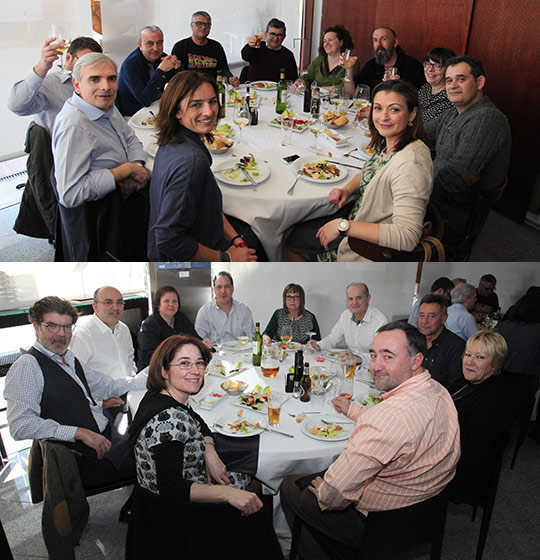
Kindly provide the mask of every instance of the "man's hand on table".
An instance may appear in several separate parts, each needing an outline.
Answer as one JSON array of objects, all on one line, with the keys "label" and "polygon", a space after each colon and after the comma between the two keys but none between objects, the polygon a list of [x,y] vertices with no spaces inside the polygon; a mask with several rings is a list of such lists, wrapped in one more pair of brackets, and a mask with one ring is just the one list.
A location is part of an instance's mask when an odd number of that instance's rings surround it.
[{"label": "man's hand on table", "polygon": [[167,55],[161,59],[161,61],[157,68],[163,71],[163,72],[167,72],[171,70],[180,68],[181,63],[180,62],[175,55]]},{"label": "man's hand on table", "polygon": [[340,237],[339,231],[337,226],[341,219],[334,219],[327,223],[319,229],[316,236],[326,251],[332,242]]},{"label": "man's hand on table", "polygon": [[117,397],[111,397],[102,401],[102,408],[105,409],[114,407],[123,406],[125,403],[121,398]]},{"label": "man's hand on table", "polygon": [[[57,41],[55,37],[51,37],[45,41],[41,51],[41,56],[39,62],[34,66],[33,70],[39,77],[44,78],[49,70],[52,68],[53,64],[59,57],[58,47],[64,45],[65,41]],[[55,47],[50,45],[55,42]]]},{"label": "man's hand on table", "polygon": [[317,477],[311,481],[311,485],[307,487],[316,497],[318,489],[323,482],[323,478],[319,476]]},{"label": "man's hand on table", "polygon": [[222,485],[226,485],[230,483],[226,468],[224,464],[219,457],[213,445],[206,445],[205,460],[207,475],[207,479],[209,483],[215,482]]},{"label": "man's hand on table", "polygon": [[98,459],[102,459],[105,454],[111,447],[111,442],[106,438],[100,434],[84,428],[79,427],[76,432],[74,438],[76,441],[80,441],[89,447],[95,450],[97,455]]},{"label": "man's hand on table", "polygon": [[351,402],[348,398],[340,396],[336,396],[331,401],[334,406],[335,410],[337,411],[346,415],[347,415]]}]

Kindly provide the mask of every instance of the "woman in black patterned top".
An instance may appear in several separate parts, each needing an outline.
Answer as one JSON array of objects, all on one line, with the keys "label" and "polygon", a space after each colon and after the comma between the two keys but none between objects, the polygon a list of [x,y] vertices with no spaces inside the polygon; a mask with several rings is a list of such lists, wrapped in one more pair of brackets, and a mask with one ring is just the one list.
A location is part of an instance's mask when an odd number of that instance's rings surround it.
[{"label": "woman in black patterned top", "polygon": [[453,105],[448,98],[445,87],[445,63],[451,57],[456,56],[452,50],[441,47],[435,47],[428,51],[423,63],[425,76],[428,83],[421,86],[418,92],[420,109],[423,122],[425,123],[430,120],[437,117],[449,109],[453,108]]},{"label": "woman in black patterned top", "polygon": [[[202,418],[188,406],[188,396],[197,394],[203,386],[205,368],[211,356],[205,344],[197,338],[185,335],[173,335],[161,343],[153,355],[150,364],[147,385],[148,390],[140,404],[130,429],[130,443],[134,446],[138,482],[132,511],[133,525],[128,532],[127,557],[132,559],[177,557],[180,550],[183,558],[248,558],[238,553],[238,544],[233,536],[241,534],[256,543],[262,539],[266,547],[280,558],[279,545],[272,528],[268,526],[262,502],[256,494],[245,490],[251,479],[249,475],[227,472],[226,468],[216,452],[212,433]],[[174,527],[185,526],[187,521],[190,539],[182,539]],[[209,545],[208,534],[212,534],[211,540],[220,546],[218,552]]]},{"label": "woman in black patterned top", "polygon": [[282,335],[290,330],[293,342],[304,344],[309,340],[309,332],[314,332],[313,340],[321,340],[320,329],[317,320],[314,314],[305,309],[305,292],[301,285],[290,283],[283,289],[283,308],[277,309],[273,314],[263,333],[263,343],[270,344],[272,339],[279,339]]}]

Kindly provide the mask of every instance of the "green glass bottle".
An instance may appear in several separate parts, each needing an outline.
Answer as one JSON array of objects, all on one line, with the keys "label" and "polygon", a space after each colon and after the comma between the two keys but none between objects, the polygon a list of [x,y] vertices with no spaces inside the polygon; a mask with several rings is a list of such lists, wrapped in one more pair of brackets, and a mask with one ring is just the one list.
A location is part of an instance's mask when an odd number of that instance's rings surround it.
[{"label": "green glass bottle", "polygon": [[224,119],[226,110],[226,90],[224,85],[222,81],[222,71],[218,69],[217,74],[217,81],[219,97],[220,106],[220,110],[219,117]]},{"label": "green glass bottle", "polygon": [[262,337],[260,333],[260,324],[258,321],[255,325],[255,332],[252,338],[252,362],[254,366],[261,366],[262,344]]},{"label": "green glass bottle", "polygon": [[287,107],[287,90],[288,88],[287,83],[285,80],[285,70],[283,67],[280,71],[280,79],[277,84],[276,103],[276,113],[281,114]]}]

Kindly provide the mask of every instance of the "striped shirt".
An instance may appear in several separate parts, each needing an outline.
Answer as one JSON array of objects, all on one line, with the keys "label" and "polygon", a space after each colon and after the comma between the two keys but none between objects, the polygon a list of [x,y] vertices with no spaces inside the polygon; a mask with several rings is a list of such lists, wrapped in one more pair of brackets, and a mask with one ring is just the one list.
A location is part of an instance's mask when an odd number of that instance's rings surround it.
[{"label": "striped shirt", "polygon": [[405,507],[428,499],[438,494],[453,478],[460,453],[459,427],[456,409],[447,390],[431,378],[429,372],[424,371],[407,380],[396,388],[381,396],[381,403],[371,408],[365,408],[355,404],[350,404],[349,415],[357,424],[345,449],[338,459],[330,466],[318,491],[319,504],[322,510],[333,509],[342,510],[352,503],[364,515],[371,511],[384,511]]}]

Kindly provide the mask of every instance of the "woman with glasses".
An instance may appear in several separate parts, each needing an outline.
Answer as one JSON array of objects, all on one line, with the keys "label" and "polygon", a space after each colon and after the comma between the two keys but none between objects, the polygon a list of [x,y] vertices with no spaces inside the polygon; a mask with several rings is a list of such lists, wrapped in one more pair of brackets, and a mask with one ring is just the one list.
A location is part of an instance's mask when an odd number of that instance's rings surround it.
[{"label": "woman with glasses", "polygon": [[[189,397],[198,394],[204,383],[205,368],[211,357],[208,349],[200,340],[193,337],[177,335],[166,339],[156,350],[151,360],[147,382],[147,391],[140,404],[129,431],[129,441],[134,447],[138,483],[136,488],[127,540],[127,558],[139,559],[177,557],[180,551],[183,559],[248,557],[241,550],[260,552],[264,558],[282,558],[272,526],[267,528],[265,512],[261,509],[263,505],[256,494],[245,490],[250,481],[250,475],[228,472],[216,451],[212,432],[205,422],[188,404]],[[242,544],[239,550],[238,535],[242,535]]]},{"label": "woman with glasses", "polygon": [[310,339],[309,333],[314,333],[313,340],[321,340],[320,329],[316,318],[313,313],[305,309],[305,293],[303,287],[297,284],[291,283],[283,289],[283,307],[275,311],[265,329],[263,335],[263,343],[270,344],[273,339],[278,339],[286,335],[292,335],[292,341],[297,343],[304,344]]},{"label": "woman with glasses", "polygon": [[142,322],[138,335],[138,357],[137,366],[139,370],[145,368],[150,362],[151,356],[162,341],[175,334],[185,334],[199,338],[191,321],[180,309],[180,299],[177,289],[171,286],[162,286],[155,293],[152,301],[154,313],[150,315]]},{"label": "woman with glasses", "polygon": [[435,47],[428,51],[423,63],[425,76],[427,83],[421,86],[418,92],[421,114],[424,123],[438,116],[447,110],[453,108],[453,104],[448,99],[445,87],[445,64],[447,60],[456,55],[452,50],[441,47]]}]

